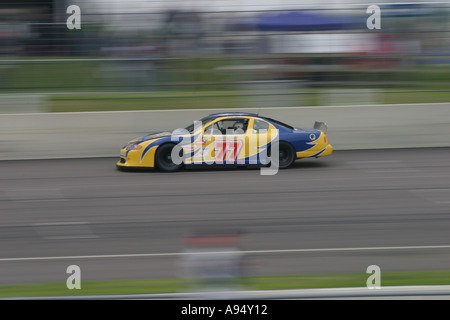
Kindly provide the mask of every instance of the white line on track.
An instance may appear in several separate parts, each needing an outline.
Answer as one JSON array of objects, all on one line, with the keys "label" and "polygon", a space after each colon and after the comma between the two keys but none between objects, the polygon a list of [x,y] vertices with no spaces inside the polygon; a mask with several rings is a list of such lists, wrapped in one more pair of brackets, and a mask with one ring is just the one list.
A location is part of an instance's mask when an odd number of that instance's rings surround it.
[{"label": "white line on track", "polygon": [[364,170],[368,173],[377,173],[375,174],[382,173],[415,173],[420,171],[416,169],[398,168],[396,169],[378,169]]},{"label": "white line on track", "polygon": [[93,234],[89,226],[91,224],[88,222],[50,222],[48,223],[35,223],[32,225],[35,229],[37,233],[45,239],[52,240],[58,240],[81,239],[94,239],[99,237]]},{"label": "white line on track", "polygon": [[360,160],[358,161],[347,161],[346,160],[347,164],[355,165],[359,165],[376,164],[388,164],[401,163],[404,161],[400,160]]},{"label": "white line on track", "polygon": [[93,235],[75,235],[73,236],[54,236],[44,237],[44,239],[51,240],[64,240],[81,239],[96,239],[100,237]]},{"label": "white line on track", "polygon": [[51,226],[68,225],[82,225],[91,224],[88,222],[48,222],[44,223],[35,223],[31,225],[38,226]]},{"label": "white line on track", "polygon": [[35,199],[33,200],[13,200],[11,201],[18,202],[26,203],[31,202],[55,202],[68,201],[68,199]]},{"label": "white line on track", "polygon": [[[232,253],[236,253],[236,251],[213,251],[209,252],[190,252],[168,253],[156,253],[134,254],[97,255],[73,256],[45,257],[6,258],[0,258],[0,262],[34,261],[51,260],[85,259],[94,259],[117,258],[144,257],[170,257],[190,255],[195,254],[199,255]],[[385,247],[371,247],[349,248],[328,248],[306,249],[292,249],[270,250],[258,250],[238,251],[243,254],[267,254],[290,253],[321,252],[351,251],[398,250],[425,249],[450,249],[450,245],[437,245],[433,246],[407,246]]]}]

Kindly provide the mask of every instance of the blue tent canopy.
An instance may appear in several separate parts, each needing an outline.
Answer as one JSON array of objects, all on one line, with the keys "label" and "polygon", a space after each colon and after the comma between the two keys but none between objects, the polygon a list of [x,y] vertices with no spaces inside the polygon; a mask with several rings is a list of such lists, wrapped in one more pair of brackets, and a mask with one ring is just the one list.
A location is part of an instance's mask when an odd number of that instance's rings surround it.
[{"label": "blue tent canopy", "polygon": [[257,18],[241,21],[238,25],[245,28],[250,28],[262,31],[309,31],[342,30],[362,28],[366,28],[366,16],[364,16],[360,19],[341,17],[322,15],[307,12],[297,11],[292,12],[287,12],[263,15]]}]

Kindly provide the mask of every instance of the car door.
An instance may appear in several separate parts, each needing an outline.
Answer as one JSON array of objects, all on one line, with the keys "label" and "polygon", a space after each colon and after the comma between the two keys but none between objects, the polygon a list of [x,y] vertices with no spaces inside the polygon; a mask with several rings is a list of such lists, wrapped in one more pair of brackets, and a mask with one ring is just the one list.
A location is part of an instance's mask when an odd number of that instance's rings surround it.
[{"label": "car door", "polygon": [[240,117],[238,118],[222,118],[211,124],[206,127],[203,133],[203,162],[209,164],[244,164],[246,155],[245,150],[245,139],[247,128],[248,130],[249,119],[245,117]]},{"label": "car door", "polygon": [[247,162],[249,164],[267,164],[267,154],[268,146],[275,137],[277,131],[275,127],[270,123],[261,119],[253,118],[249,126],[250,127],[247,131],[246,152],[248,157]]}]

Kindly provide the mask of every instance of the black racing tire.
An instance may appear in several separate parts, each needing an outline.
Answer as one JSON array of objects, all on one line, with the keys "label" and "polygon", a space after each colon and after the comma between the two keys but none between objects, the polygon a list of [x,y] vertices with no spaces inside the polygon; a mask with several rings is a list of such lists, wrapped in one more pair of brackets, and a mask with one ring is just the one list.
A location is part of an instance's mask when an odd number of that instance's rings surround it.
[{"label": "black racing tire", "polygon": [[[174,172],[178,171],[182,168],[183,164],[184,163],[178,164],[173,163],[171,156],[172,150],[176,145],[172,143],[168,143],[160,146],[157,150],[155,156],[155,164],[157,168],[161,171],[168,172]],[[180,155],[182,158],[182,150],[180,150]]]},{"label": "black racing tire", "polygon": [[[277,142],[279,151],[278,166],[279,169],[285,169],[291,167],[297,159],[295,150],[293,146],[289,143],[284,141]],[[268,156],[271,157],[271,153],[272,147],[268,149]],[[271,166],[271,164],[268,165]]]}]

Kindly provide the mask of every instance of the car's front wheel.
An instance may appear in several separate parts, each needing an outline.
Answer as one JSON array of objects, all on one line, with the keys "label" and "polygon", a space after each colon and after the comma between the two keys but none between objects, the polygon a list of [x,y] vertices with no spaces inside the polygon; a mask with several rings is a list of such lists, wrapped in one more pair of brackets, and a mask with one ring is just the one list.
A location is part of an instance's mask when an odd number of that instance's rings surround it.
[{"label": "car's front wheel", "polygon": [[[169,143],[170,144],[165,144],[159,147],[158,148],[156,152],[155,159],[155,163],[157,168],[162,171],[169,172],[174,172],[180,170],[183,164],[182,162],[178,164],[173,162],[172,155],[172,151],[175,146],[176,148],[176,145]],[[180,159],[182,159],[183,153],[181,148],[179,152]]]}]

